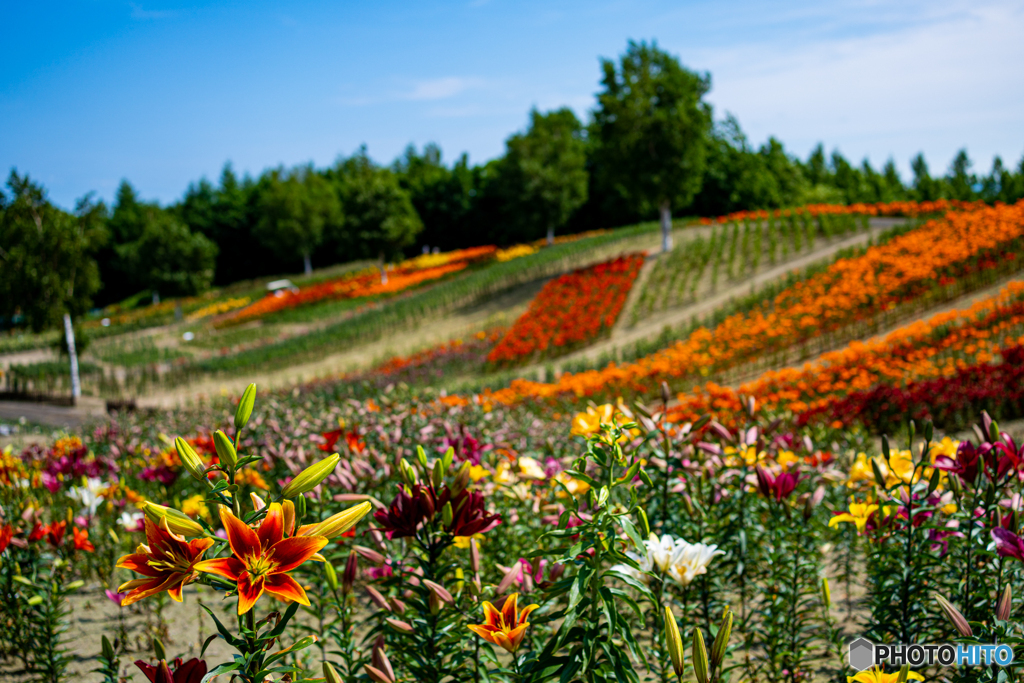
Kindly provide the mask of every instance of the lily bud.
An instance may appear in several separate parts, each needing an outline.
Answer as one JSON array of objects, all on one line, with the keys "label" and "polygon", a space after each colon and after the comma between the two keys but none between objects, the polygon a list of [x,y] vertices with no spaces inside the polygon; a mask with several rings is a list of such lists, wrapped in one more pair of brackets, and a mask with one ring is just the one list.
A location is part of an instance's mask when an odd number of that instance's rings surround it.
[{"label": "lily bud", "polygon": [[453,522],[453,515],[451,503],[450,501],[447,501],[442,509],[442,520],[443,524],[446,528],[451,526]]},{"label": "lily bud", "polygon": [[453,447],[449,447],[442,457],[442,462],[443,472],[447,473],[451,467],[453,463],[455,453]]},{"label": "lily bud", "polygon": [[886,484],[886,478],[882,473],[880,468],[875,458],[871,458],[871,465],[874,478],[876,483],[879,487],[884,489]]},{"label": "lily bud", "polygon": [[431,483],[435,489],[440,489],[443,483],[444,471],[442,461],[439,459],[434,461],[434,464],[431,473]]},{"label": "lily bud", "polygon": [[973,637],[973,632],[968,622],[962,613],[946,599],[938,594],[934,595],[936,601],[956,630],[964,637]]},{"label": "lily bud", "polygon": [[708,657],[702,633],[698,627],[693,630],[692,645],[692,653],[694,673],[698,683],[708,683],[709,679],[708,672]]},{"label": "lily bud", "polygon": [[396,619],[392,618],[388,618],[384,621],[397,630],[406,633],[412,633],[414,630],[412,626],[406,622]]},{"label": "lily bud", "polygon": [[372,504],[367,501],[340,512],[316,524],[301,527],[296,535],[303,536],[321,536],[328,539],[332,539],[344,533],[350,529],[372,509]]},{"label": "lily bud", "polygon": [[312,490],[334,471],[340,459],[340,455],[336,453],[309,466],[293,479],[281,492],[281,496],[287,499],[295,497]]},{"label": "lily bud", "polygon": [[357,575],[358,567],[358,554],[355,552],[351,552],[347,560],[345,570],[343,575],[342,584],[344,592],[347,593],[351,591]]},{"label": "lily bud", "polygon": [[463,589],[464,585],[464,571],[460,566],[455,569],[456,584],[455,582],[455,589],[457,593],[461,593]]},{"label": "lily bud", "polygon": [[115,655],[113,647],[107,637],[104,634],[101,638],[102,646],[102,651],[104,659],[111,661],[113,660]]},{"label": "lily bud", "polygon": [[182,464],[189,473],[198,481],[203,481],[206,475],[205,468],[202,461],[191,446],[181,437],[175,438],[175,446]]},{"label": "lily bud", "polygon": [[1005,587],[997,604],[996,615],[997,620],[1006,621],[1010,618],[1012,608],[1012,593],[1010,584],[1007,584]]},{"label": "lily bud", "polygon": [[733,615],[731,611],[727,609],[712,645],[710,664],[710,669],[713,671],[717,670],[724,660],[727,649],[732,627]]},{"label": "lily bud", "polygon": [[428,604],[430,613],[435,616],[439,614],[443,606],[443,603],[435,592],[430,592],[428,598]]},{"label": "lily bud", "polygon": [[405,603],[397,598],[393,597],[388,599],[388,603],[392,611],[398,614],[404,614],[406,607]]},{"label": "lily bud", "polygon": [[166,524],[168,531],[187,537],[196,537],[204,534],[204,528],[197,522],[183,513],[177,510],[146,501],[143,507],[144,515],[157,525]]},{"label": "lily bud", "polygon": [[214,435],[214,445],[220,461],[232,469],[236,467],[238,459],[236,450],[230,439],[219,429]]},{"label": "lily bud", "polygon": [[364,665],[364,669],[368,676],[376,683],[395,683],[396,678],[391,664],[382,648],[375,646],[372,653],[371,664]]},{"label": "lily bud", "polygon": [[403,482],[409,486],[415,485],[418,481],[418,476],[414,469],[403,458],[399,463],[399,472]]},{"label": "lily bud", "polygon": [[330,562],[324,562],[324,569],[328,585],[333,590],[338,590],[338,580],[336,572],[333,566]]},{"label": "lily bud", "polygon": [[471,463],[469,461],[465,461],[458,471],[454,481],[450,487],[452,495],[456,496],[466,489],[468,487],[470,480]]},{"label": "lily bud", "polygon": [[470,538],[470,551],[471,567],[474,572],[478,574],[480,571],[480,558],[477,540],[474,538]]},{"label": "lily bud", "polygon": [[641,530],[642,537],[647,538],[650,536],[651,532],[648,518],[644,509],[642,508],[638,508],[638,515],[640,519],[641,523]]},{"label": "lily bud", "polygon": [[265,501],[254,492],[250,492],[250,498],[254,511],[258,511],[266,507]]},{"label": "lily bud", "polygon": [[165,649],[161,641],[156,638],[152,638],[152,645],[154,652],[154,658],[160,660],[166,660],[166,654]]},{"label": "lily bud", "polygon": [[689,517],[694,518],[696,514],[693,504],[692,499],[688,493],[683,493],[682,498],[686,511]]},{"label": "lily bud", "polygon": [[343,683],[341,678],[334,669],[330,663],[325,661],[323,664],[323,671],[326,683]]},{"label": "lily bud", "polygon": [[909,664],[904,664],[901,668],[898,675],[897,679],[897,683],[906,683],[909,677]]},{"label": "lily bud", "polygon": [[244,391],[237,408],[234,420],[236,431],[240,430],[246,426],[253,410],[256,396],[256,384],[250,383]]},{"label": "lily bud", "polygon": [[682,676],[685,666],[683,645],[676,621],[670,606],[666,605],[664,619],[664,640],[669,653],[674,671],[678,678]]},{"label": "lily bud", "polygon": [[284,535],[287,537],[293,535],[295,529],[296,519],[296,509],[294,503],[290,500],[285,500],[282,504],[283,527]]},{"label": "lily bud", "polygon": [[826,610],[830,609],[831,605],[831,599],[830,588],[829,583],[827,577],[822,577],[822,599]]},{"label": "lily bud", "polygon": [[359,554],[363,559],[372,564],[378,566],[382,565],[386,558],[380,553],[372,549],[358,545],[353,547],[353,550]]},{"label": "lily bud", "polygon": [[379,608],[385,611],[391,611],[391,608],[382,594],[377,589],[372,586],[365,586],[372,602]]},{"label": "lily bud", "polygon": [[417,445],[416,450],[416,454],[417,460],[424,472],[428,471],[428,464],[426,454],[422,446]]},{"label": "lily bud", "polygon": [[439,600],[445,604],[449,605],[454,604],[454,600],[449,591],[439,584],[430,580],[424,579],[423,583],[431,592],[431,593],[436,595]]},{"label": "lily bud", "polygon": [[660,385],[661,398],[664,404],[667,404],[671,399],[671,391],[669,386],[666,381],[662,381]]}]

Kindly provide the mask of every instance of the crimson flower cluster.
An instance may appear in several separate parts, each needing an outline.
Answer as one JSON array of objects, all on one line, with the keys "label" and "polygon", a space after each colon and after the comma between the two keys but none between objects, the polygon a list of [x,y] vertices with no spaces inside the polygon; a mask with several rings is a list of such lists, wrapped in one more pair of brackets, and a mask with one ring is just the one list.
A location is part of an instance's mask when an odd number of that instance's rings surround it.
[{"label": "crimson flower cluster", "polygon": [[795,489],[801,478],[798,474],[791,472],[783,472],[776,476],[772,474],[759,465],[756,465],[756,475],[759,491],[768,499],[774,498],[778,503],[789,497]]},{"label": "crimson flower cluster", "polygon": [[438,493],[431,485],[415,484],[411,486],[400,486],[398,493],[388,508],[376,511],[373,517],[390,538],[415,537],[421,526],[441,514],[445,505],[451,502],[452,516],[451,524],[441,524],[444,531],[454,536],[469,536],[491,530],[501,522],[500,515],[486,512],[484,496],[481,492],[464,490],[454,495],[448,485],[443,485]]}]

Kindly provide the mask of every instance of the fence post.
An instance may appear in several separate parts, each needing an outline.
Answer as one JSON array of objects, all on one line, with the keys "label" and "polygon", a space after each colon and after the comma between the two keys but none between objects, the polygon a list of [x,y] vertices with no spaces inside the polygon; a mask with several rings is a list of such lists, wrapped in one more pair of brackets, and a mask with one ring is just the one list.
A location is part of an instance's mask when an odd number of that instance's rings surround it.
[{"label": "fence post", "polygon": [[78,399],[81,395],[81,391],[79,371],[77,355],[75,345],[75,338],[70,314],[65,313],[63,318],[65,331],[66,341],[69,354],[72,392],[72,404],[76,404]]}]

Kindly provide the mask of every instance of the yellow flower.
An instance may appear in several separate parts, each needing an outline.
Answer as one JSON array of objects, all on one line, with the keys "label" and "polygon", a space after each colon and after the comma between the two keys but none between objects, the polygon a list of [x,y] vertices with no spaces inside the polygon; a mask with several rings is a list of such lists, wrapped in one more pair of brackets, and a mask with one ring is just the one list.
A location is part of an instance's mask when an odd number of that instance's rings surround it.
[{"label": "yellow flower", "polygon": [[181,508],[182,512],[194,519],[198,517],[209,520],[210,516],[209,510],[204,501],[204,497],[199,493],[183,501]]},{"label": "yellow flower", "polygon": [[518,464],[520,471],[520,475],[528,478],[537,479],[546,479],[547,476],[543,468],[537,460],[527,456],[519,457]]},{"label": "yellow flower", "polygon": [[478,465],[473,465],[470,467],[469,476],[474,483],[479,481],[484,478],[490,476],[491,472],[482,466]]},{"label": "yellow flower", "polygon": [[[897,683],[899,676],[899,672],[887,673],[883,672],[878,666],[861,672],[852,677],[847,677],[848,683]],[[916,672],[910,671],[906,680],[924,680],[923,676]]]},{"label": "yellow flower", "polygon": [[589,406],[585,412],[579,413],[573,418],[571,432],[572,436],[587,436],[599,432],[601,428],[602,424],[611,424],[615,409],[614,404],[606,404],[597,407]]},{"label": "yellow flower", "polygon": [[792,465],[799,464],[800,460],[793,452],[786,450],[781,450],[778,454],[776,458],[777,463],[785,469],[787,469]]},{"label": "yellow flower", "polygon": [[858,531],[863,531],[867,522],[872,514],[880,508],[877,504],[857,503],[851,501],[849,508],[849,512],[845,512],[834,516],[830,519],[828,527],[836,527],[839,523],[848,522],[855,523]]},{"label": "yellow flower", "polygon": [[950,437],[946,436],[940,442],[932,443],[930,449],[929,453],[931,457],[931,461],[934,462],[936,457],[942,455],[955,459],[960,442],[952,440]]},{"label": "yellow flower", "polygon": [[583,481],[575,479],[569,475],[564,470],[551,478],[551,486],[555,487],[556,491],[556,496],[562,498],[566,497],[566,492],[559,487],[556,482],[560,482],[565,485],[566,489],[574,496],[584,495],[589,490],[590,485]]},{"label": "yellow flower", "polygon": [[503,460],[496,466],[493,479],[495,483],[508,485],[514,483],[517,479],[516,475],[510,470],[510,464],[506,461]]},{"label": "yellow flower", "polygon": [[454,544],[456,548],[465,549],[469,549],[471,539],[476,539],[478,544],[485,542],[485,535],[478,533],[471,536],[456,536],[454,539]]},{"label": "yellow flower", "polygon": [[847,484],[848,488],[856,488],[862,482],[874,482],[874,477],[870,463],[870,461],[865,453],[858,453],[851,467]]}]

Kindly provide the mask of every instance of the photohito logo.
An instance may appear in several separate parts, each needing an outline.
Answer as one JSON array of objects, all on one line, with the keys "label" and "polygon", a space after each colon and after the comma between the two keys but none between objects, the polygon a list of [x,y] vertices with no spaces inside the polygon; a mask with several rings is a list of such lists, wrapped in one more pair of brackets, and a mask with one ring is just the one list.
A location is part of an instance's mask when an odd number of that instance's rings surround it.
[{"label": "photohito logo", "polygon": [[937,664],[944,666],[987,666],[994,665],[1005,667],[1014,662],[1014,653],[1012,648],[1005,644],[979,644],[975,645],[955,644],[875,644],[865,638],[859,638],[849,643],[849,665],[859,672],[874,666],[889,665],[893,667],[901,667],[905,664],[913,667]]}]

